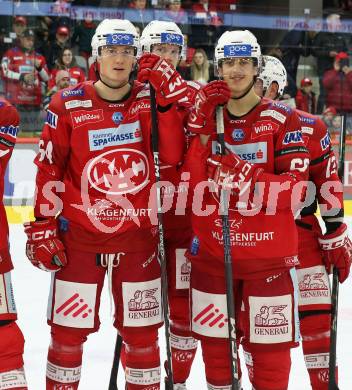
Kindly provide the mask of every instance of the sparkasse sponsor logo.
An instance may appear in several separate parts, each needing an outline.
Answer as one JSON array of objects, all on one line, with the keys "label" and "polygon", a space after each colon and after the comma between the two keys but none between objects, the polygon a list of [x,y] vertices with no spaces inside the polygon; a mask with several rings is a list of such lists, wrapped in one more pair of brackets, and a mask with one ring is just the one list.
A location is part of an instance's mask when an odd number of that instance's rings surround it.
[{"label": "sparkasse sponsor logo", "polygon": [[71,117],[74,129],[75,128],[76,128],[83,125],[87,123],[91,123],[100,122],[104,120],[103,110],[101,109],[97,109],[99,110],[93,110],[89,111],[85,110],[81,110],[73,112],[71,112]]}]

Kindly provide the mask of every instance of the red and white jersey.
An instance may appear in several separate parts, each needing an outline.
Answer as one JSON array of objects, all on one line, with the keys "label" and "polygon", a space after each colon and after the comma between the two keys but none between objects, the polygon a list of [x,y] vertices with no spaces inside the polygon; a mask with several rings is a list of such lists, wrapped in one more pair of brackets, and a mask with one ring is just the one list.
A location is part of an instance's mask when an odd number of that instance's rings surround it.
[{"label": "red and white jersey", "polygon": [[[48,82],[49,76],[45,58],[34,51],[26,52],[17,47],[7,50],[2,59],[2,75],[5,82],[5,91],[6,97],[12,104],[29,105],[40,105],[42,101],[42,94],[41,81]],[[32,85],[27,84],[20,80],[21,75],[24,75],[34,73],[35,79]],[[39,61],[40,64],[39,71],[35,68],[35,61]]]},{"label": "red and white jersey", "polygon": [[[304,208],[301,213],[302,216],[315,214],[317,207],[317,201],[319,204],[322,216],[339,217],[343,217],[343,187],[338,176],[338,167],[336,157],[332,149],[330,138],[327,128],[324,122],[318,117],[300,110],[296,110],[300,118],[303,138],[310,155],[309,176],[309,180],[314,183],[316,194],[315,200],[311,206]],[[335,184],[330,187],[329,182]]]},{"label": "red and white jersey", "polygon": [[[234,278],[256,278],[274,273],[297,264],[297,231],[291,206],[292,187],[302,180],[306,180],[308,175],[309,155],[302,139],[301,126],[298,115],[286,105],[284,111],[278,108],[276,103],[268,99],[264,99],[248,113],[241,117],[235,117],[224,108],[224,122],[226,147],[244,160],[265,170],[260,176],[260,185],[264,186],[263,195],[252,202],[246,202],[245,207],[238,205],[232,194],[230,198],[229,215],[231,253],[234,264]],[[211,153],[216,154],[216,134],[214,133],[206,146],[202,146],[199,135],[192,142],[187,155],[185,167],[191,174],[191,184],[193,191],[198,183],[203,182],[205,190],[195,191],[192,208],[192,227],[200,243],[200,251],[204,251],[215,257],[218,261],[201,263],[211,273],[223,275],[224,244],[218,192],[211,192],[207,184],[207,170],[206,161]],[[275,196],[272,190],[285,183],[287,189]],[[297,204],[302,193],[300,190],[297,194]]]},{"label": "red and white jersey", "polygon": [[[89,81],[78,85],[74,88],[65,89],[54,95],[47,112],[47,118],[39,145],[40,149],[35,161],[38,167],[37,182],[38,192],[35,205],[35,217],[48,217],[44,209],[45,205],[54,203],[53,198],[48,202],[47,188],[51,181],[62,181],[65,188],[55,188],[55,194],[63,204],[57,204],[52,216],[62,209],[61,216],[68,220],[67,232],[61,236],[78,249],[111,253],[117,250],[137,251],[155,243],[155,229],[151,220],[156,215],[155,204],[156,194],[150,190],[155,182],[153,159],[151,147],[151,118],[149,90],[142,84],[135,82],[129,94],[120,101],[112,102],[101,99],[96,92],[93,82]],[[165,164],[176,165],[182,159],[184,144],[183,128],[175,107],[171,108],[164,112],[158,112],[160,158]]]},{"label": "red and white jersey", "polygon": [[[180,203],[182,197],[188,194],[188,180],[181,181],[182,163],[177,166],[167,166],[165,165],[161,167],[161,179],[170,182],[171,184],[162,188],[163,201],[168,211],[165,212],[163,219],[165,230],[182,229],[189,227],[191,223],[190,219],[191,213],[182,207],[179,212],[179,214],[176,213],[176,206],[178,199]],[[196,95],[202,85],[193,81],[186,81],[188,86],[187,93],[187,98],[181,99],[177,105],[177,110],[186,130],[188,115],[193,107]],[[190,136],[185,133],[185,152],[188,145]]]},{"label": "red and white jersey", "polygon": [[0,272],[3,272],[1,265],[1,263],[9,259],[9,248],[8,235],[9,231],[8,226],[5,209],[2,201],[4,193],[4,178],[6,169],[14,147],[16,142],[17,135],[19,128],[19,116],[15,107],[5,100],[0,98],[0,201]]},{"label": "red and white jersey", "polygon": [[[77,67],[71,67],[71,68],[64,69],[69,72],[70,76],[70,86],[75,86],[80,83],[85,81],[86,79],[84,72],[81,68]],[[49,89],[53,88],[56,85],[56,81],[55,81],[57,73],[60,69],[53,69],[51,72],[51,76],[48,85]]]}]

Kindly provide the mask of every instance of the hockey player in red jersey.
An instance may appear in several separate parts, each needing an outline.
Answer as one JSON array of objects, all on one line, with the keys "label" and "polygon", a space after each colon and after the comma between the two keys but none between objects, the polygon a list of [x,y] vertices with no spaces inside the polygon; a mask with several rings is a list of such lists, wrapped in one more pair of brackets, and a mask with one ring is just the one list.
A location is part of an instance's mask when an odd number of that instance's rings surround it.
[{"label": "hockey player in red jersey", "polygon": [[[13,293],[13,289],[11,281],[11,271],[13,267],[10,256],[9,249],[9,230],[6,215],[5,208],[1,200],[0,205],[0,227],[1,231],[0,238],[0,313],[0,389],[9,389],[26,390],[27,388],[23,364],[24,339],[21,331],[16,323],[17,317],[17,313]],[[8,102],[0,97],[0,199],[2,200],[4,192],[4,178],[7,165],[11,156],[19,128],[19,116],[16,109]]]},{"label": "hockey player in red jersey", "polygon": [[4,55],[1,62],[2,69],[2,73],[5,83],[5,91],[7,99],[13,104],[27,106],[39,106],[42,102],[42,95],[41,82],[48,82],[49,76],[45,58],[34,51],[34,32],[31,30],[26,30],[20,38],[20,46],[9,49]]},{"label": "hockey player in red jersey", "polygon": [[[64,387],[77,390],[80,378],[83,345],[89,334],[98,330],[100,297],[106,273],[110,292],[115,304],[115,325],[122,337],[126,348],[126,374],[127,390],[160,389],[160,363],[157,333],[161,323],[161,301],[160,266],[158,261],[155,198],[153,158],[151,148],[151,123],[149,90],[142,84],[131,80],[139,49],[139,38],[135,28],[128,20],[113,20],[105,19],[97,28],[94,41],[99,67],[99,80],[95,83],[88,81],[57,93],[52,99],[39,145],[40,151],[35,161],[38,167],[35,213],[36,221],[26,224],[27,242],[27,256],[33,264],[45,270],[54,271],[49,299],[48,322],[51,327],[51,343],[49,347],[46,384],[48,390]],[[176,165],[182,158],[184,138],[182,125],[169,90],[173,77],[168,78],[158,69],[148,69],[151,75],[160,77],[162,83],[156,89],[160,159],[169,165]]]},{"label": "hockey player in red jersey", "polygon": [[[192,224],[195,235],[189,255],[192,264],[191,277],[192,332],[201,342],[207,380],[209,389],[231,390],[232,379],[230,365],[230,344],[228,338],[224,267],[224,244],[221,215],[219,208],[219,187],[224,184],[232,189],[229,201],[229,219],[231,255],[233,263],[233,275],[237,333],[246,353],[246,362],[251,382],[255,390],[287,390],[290,368],[290,348],[297,346],[299,329],[296,296],[297,285],[294,267],[297,261],[297,236],[292,203],[297,203],[301,197],[302,181],[306,179],[309,157],[303,142],[298,115],[293,112],[280,113],[268,99],[261,99],[255,94],[253,86],[261,65],[261,50],[254,35],[246,30],[226,32],[220,37],[215,50],[215,67],[223,81],[215,81],[202,88],[196,99],[195,110],[190,114],[189,129],[200,134],[192,142],[186,158],[186,168],[191,172],[191,185],[194,190]],[[224,104],[224,123],[227,154],[222,156],[215,154],[216,140],[215,107]]]},{"label": "hockey player in red jersey", "polygon": [[[347,227],[344,222],[343,193],[343,188],[337,174],[337,165],[336,158],[332,149],[328,132],[324,122],[318,117],[297,109],[301,121],[303,138],[310,153],[309,179],[315,186],[315,194],[311,193],[312,201],[310,205],[302,209],[300,216],[296,221],[299,241],[299,264],[297,268],[299,287],[299,312],[302,343],[305,360],[313,390],[327,390],[329,377],[330,313],[331,308],[330,285],[328,274],[333,266],[338,267],[340,283],[344,282],[349,275],[352,257],[351,252],[352,248],[347,233]],[[258,78],[257,93],[276,100],[282,95],[286,82],[286,71],[282,63],[274,57],[264,56],[265,66]],[[325,235],[321,230],[316,216],[315,216],[318,204],[326,229]],[[287,110],[283,104],[282,109]]]},{"label": "hockey player in red jersey", "polygon": [[[172,365],[174,384],[174,389],[181,390],[186,389],[186,381],[190,373],[191,366],[196,353],[197,341],[192,337],[190,329],[189,300],[189,274],[190,266],[186,259],[185,254],[191,240],[191,230],[190,213],[183,208],[181,215],[177,215],[176,210],[177,199],[182,197],[182,192],[187,192],[187,188],[182,184],[181,175],[181,166],[163,165],[161,169],[162,180],[167,180],[171,185],[163,188],[163,199],[167,209],[163,216],[165,235],[166,254],[168,269],[169,304],[170,310],[171,336]],[[144,29],[141,36],[141,47],[144,54],[140,61],[140,69],[147,63],[157,64],[162,58],[176,68],[182,56],[184,48],[184,38],[180,29],[174,22],[152,21]],[[187,123],[187,116],[196,94],[200,88],[199,84],[192,81],[187,81],[187,100],[182,96],[177,105],[178,110],[185,124]]]}]

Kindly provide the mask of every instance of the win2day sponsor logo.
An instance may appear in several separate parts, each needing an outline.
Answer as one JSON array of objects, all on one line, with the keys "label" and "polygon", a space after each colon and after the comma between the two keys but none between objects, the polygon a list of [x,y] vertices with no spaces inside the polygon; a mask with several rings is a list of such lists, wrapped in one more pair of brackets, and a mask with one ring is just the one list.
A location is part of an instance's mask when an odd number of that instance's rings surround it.
[{"label": "win2day sponsor logo", "polygon": [[251,139],[255,139],[261,136],[269,134],[272,134],[279,129],[279,125],[268,120],[263,120],[261,121],[255,122],[252,127],[253,131],[251,133]]},{"label": "win2day sponsor logo", "polygon": [[104,120],[103,110],[101,109],[97,109],[99,110],[93,110],[89,111],[85,110],[81,110],[73,112],[71,112],[71,116],[73,127],[74,128],[75,128],[79,127],[88,123],[93,123],[100,122]]},{"label": "win2day sponsor logo", "polygon": [[139,121],[131,123],[123,124],[116,128],[110,128],[94,130],[90,130],[88,135],[89,139],[89,146],[91,151],[101,150],[106,147],[123,145],[135,143],[142,141],[142,134],[140,129],[140,125]]}]

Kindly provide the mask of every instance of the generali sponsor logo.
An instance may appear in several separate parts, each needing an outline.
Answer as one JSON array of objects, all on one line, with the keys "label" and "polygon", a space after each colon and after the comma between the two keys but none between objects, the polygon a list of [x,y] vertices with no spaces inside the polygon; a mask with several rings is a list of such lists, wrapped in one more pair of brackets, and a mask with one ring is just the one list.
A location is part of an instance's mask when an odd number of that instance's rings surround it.
[{"label": "generali sponsor logo", "polygon": [[71,116],[73,127],[75,128],[79,127],[88,123],[93,123],[100,122],[104,120],[103,110],[101,109],[97,109],[99,110],[93,110],[89,111],[85,110],[81,110],[73,112],[71,112]]},{"label": "generali sponsor logo", "polygon": [[303,298],[318,297],[329,297],[329,288],[327,284],[324,279],[324,272],[311,273],[313,274],[308,273],[304,274],[303,279],[299,283],[300,294]]},{"label": "generali sponsor logo", "polygon": [[274,133],[275,132],[279,129],[279,125],[268,120],[262,120],[264,121],[259,121],[253,124],[252,128],[253,130],[251,133],[251,139],[255,139],[261,136]]},{"label": "generali sponsor logo", "polygon": [[267,306],[263,305],[255,317],[255,333],[258,335],[271,335],[288,334],[289,330],[288,326],[289,324],[285,311],[287,311],[287,305],[279,305]]}]

